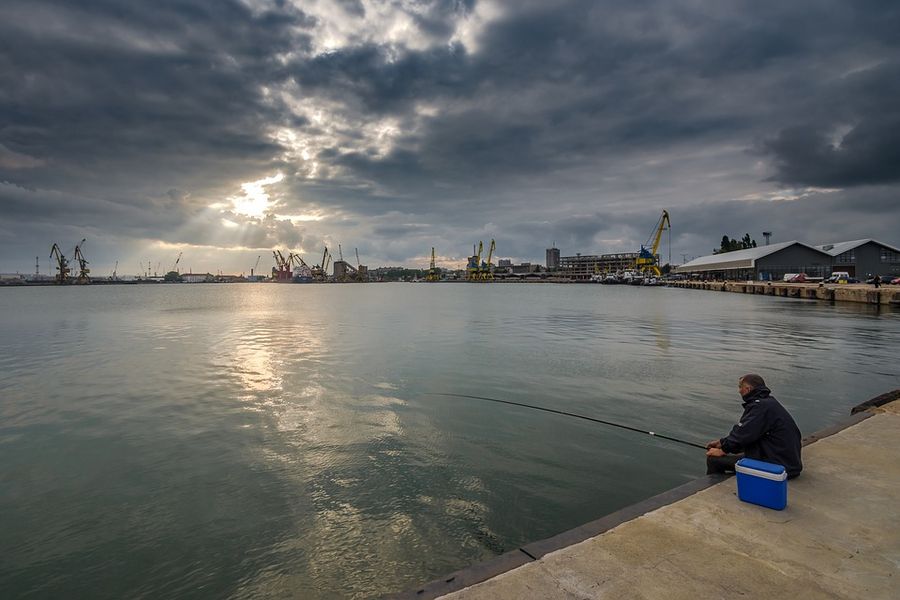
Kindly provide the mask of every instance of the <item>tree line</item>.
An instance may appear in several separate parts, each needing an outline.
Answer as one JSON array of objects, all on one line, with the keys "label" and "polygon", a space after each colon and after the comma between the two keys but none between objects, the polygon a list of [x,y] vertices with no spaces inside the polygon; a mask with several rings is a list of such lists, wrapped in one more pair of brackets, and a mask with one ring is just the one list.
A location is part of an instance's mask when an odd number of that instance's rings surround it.
[{"label": "tree line", "polygon": [[745,235],[739,240],[731,238],[727,235],[723,235],[720,246],[720,248],[713,250],[713,254],[718,254],[757,247],[757,242],[751,238],[749,234],[745,232]]}]

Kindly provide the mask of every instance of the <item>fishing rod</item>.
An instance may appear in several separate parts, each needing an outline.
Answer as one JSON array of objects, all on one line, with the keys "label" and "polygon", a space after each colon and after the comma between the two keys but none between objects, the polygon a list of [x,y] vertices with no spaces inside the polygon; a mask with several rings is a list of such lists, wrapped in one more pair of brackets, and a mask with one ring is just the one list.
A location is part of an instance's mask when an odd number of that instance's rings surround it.
[{"label": "fishing rod", "polygon": [[706,450],[706,446],[692,442],[661,434],[654,432],[612,422],[591,417],[544,407],[486,397],[462,394],[450,393],[426,393],[426,395],[445,396],[480,400],[516,406],[551,413],[577,418],[614,427],[645,434],[689,446]]}]

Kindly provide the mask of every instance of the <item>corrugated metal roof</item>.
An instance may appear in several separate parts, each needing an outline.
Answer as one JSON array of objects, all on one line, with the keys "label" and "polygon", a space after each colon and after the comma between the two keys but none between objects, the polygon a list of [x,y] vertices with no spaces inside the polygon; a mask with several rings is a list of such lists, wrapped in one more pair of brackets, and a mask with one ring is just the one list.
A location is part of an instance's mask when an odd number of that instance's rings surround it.
[{"label": "corrugated metal roof", "polygon": [[886,248],[893,250],[895,252],[900,252],[900,250],[877,240],[869,238],[867,239],[839,242],[830,244],[819,245],[815,248],[826,252],[832,256],[836,256],[843,253],[856,248],[870,242],[873,242]]},{"label": "corrugated metal roof", "polygon": [[797,240],[761,246],[754,248],[710,255],[697,258],[678,267],[677,271],[706,270],[715,270],[749,268],[753,268],[755,260],[769,255],[795,244],[799,244],[808,247]]}]

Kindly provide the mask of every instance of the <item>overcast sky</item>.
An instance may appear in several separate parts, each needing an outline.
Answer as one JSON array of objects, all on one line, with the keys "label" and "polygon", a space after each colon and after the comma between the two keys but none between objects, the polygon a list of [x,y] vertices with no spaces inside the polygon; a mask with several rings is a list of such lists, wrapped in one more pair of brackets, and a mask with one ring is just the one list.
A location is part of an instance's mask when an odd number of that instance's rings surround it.
[{"label": "overcast sky", "polygon": [[672,215],[671,260],[710,253],[725,233],[733,237],[773,230],[773,241],[830,242],[870,237],[900,246],[900,3],[892,0],[758,2],[640,1],[310,0],[4,0],[0,5],[0,272],[33,272],[36,255],[45,274],[53,241],[69,252],[80,239],[95,274],[137,273],[148,260],[165,272],[183,250],[182,268],[197,271],[247,272],[261,254],[261,271],[271,267],[271,248],[290,248],[319,263],[323,246],[359,251],[362,264],[426,266],[432,245],[445,266],[461,265],[475,242],[496,238],[498,256],[544,263],[544,250],[554,242],[563,254],[637,251],[665,208]]}]

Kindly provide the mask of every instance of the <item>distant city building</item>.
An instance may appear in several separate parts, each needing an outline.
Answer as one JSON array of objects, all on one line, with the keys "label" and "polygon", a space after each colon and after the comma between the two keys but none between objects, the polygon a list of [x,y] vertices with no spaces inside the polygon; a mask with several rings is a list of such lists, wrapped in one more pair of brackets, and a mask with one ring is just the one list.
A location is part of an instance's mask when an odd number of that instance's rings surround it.
[{"label": "distant city building", "polygon": [[511,267],[512,263],[511,259],[499,259],[498,263],[498,267]]},{"label": "distant city building", "polygon": [[576,280],[588,280],[595,274],[616,272],[633,269],[640,253],[634,252],[620,253],[597,255],[581,255],[561,257],[559,261],[559,270],[565,273],[570,278]]},{"label": "distant city building", "polygon": [[537,273],[540,269],[540,265],[528,262],[524,262],[517,265],[511,265],[510,272],[514,274],[518,274]]},{"label": "distant city building", "polygon": [[546,249],[546,269],[558,269],[560,266],[560,251],[557,247],[554,247]]}]

